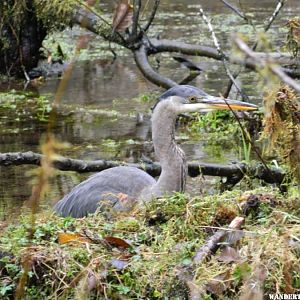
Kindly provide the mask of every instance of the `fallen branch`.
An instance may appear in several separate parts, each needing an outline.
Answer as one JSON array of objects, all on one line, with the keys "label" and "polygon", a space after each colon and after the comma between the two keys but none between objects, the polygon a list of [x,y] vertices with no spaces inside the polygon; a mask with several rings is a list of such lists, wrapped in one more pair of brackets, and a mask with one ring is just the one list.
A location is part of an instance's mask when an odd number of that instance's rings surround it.
[{"label": "fallen branch", "polygon": [[[283,182],[285,175],[279,168],[270,168],[271,173],[267,172],[260,164],[254,167],[243,164],[222,165],[218,164],[194,163],[188,163],[188,172],[189,176],[194,177],[201,175],[225,177],[228,179],[227,186],[232,187],[242,179],[245,175],[263,180],[268,183],[275,183],[279,185]],[[137,164],[103,160],[87,161],[63,157],[59,157],[53,161],[53,166],[58,169],[64,171],[74,171],[82,173],[85,172],[98,172],[110,168],[122,165],[136,167],[143,170],[152,176],[156,177],[160,175],[161,169],[160,165],[157,163],[147,163]],[[12,152],[10,153],[0,153],[0,166],[26,165],[40,165],[43,155],[32,152]]]},{"label": "fallen branch", "polygon": [[243,236],[243,232],[241,231],[241,227],[243,224],[245,219],[241,217],[235,217],[231,222],[227,230],[221,229],[215,232],[215,234],[208,239],[203,246],[199,248],[193,258],[191,263],[183,268],[178,267],[177,271],[177,275],[180,280],[185,283],[189,290],[189,299],[194,300],[199,300],[203,299],[203,295],[206,288],[202,285],[198,285],[194,282],[193,278],[193,274],[198,265],[202,263],[218,250],[220,246],[225,243],[228,245],[236,242]]},{"label": "fallen branch", "polygon": [[197,250],[195,255],[193,258],[192,263],[196,265],[201,263],[208,257],[212,254],[215,253],[220,246],[220,244],[225,242],[228,241],[228,244],[231,244],[233,240],[237,240],[231,238],[232,233],[234,235],[236,230],[238,230],[240,237],[241,233],[240,229],[244,222],[244,218],[240,217],[235,217],[229,225],[228,228],[231,231],[223,230],[219,230],[212,236],[208,239],[204,245]]}]

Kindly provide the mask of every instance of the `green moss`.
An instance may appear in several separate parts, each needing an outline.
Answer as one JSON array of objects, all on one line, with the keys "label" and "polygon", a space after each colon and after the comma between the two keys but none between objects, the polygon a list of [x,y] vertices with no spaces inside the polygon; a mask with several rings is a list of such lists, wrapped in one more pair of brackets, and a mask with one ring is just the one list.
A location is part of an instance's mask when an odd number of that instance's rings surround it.
[{"label": "green moss", "polygon": [[[24,299],[46,299],[50,298],[69,299],[83,295],[88,299],[116,298],[125,296],[129,299],[184,299],[188,293],[185,286],[176,275],[180,269],[190,265],[193,257],[197,250],[214,231],[214,227],[227,227],[231,220],[240,213],[239,207],[243,197],[241,191],[236,190],[219,195],[191,198],[185,195],[178,193],[168,198],[163,198],[145,207],[136,208],[131,214],[117,214],[106,220],[103,213],[82,219],[60,218],[54,215],[42,214],[38,218],[33,241],[27,238],[30,216],[25,214],[21,219],[19,224],[8,226],[1,237],[1,253],[10,253],[1,260],[5,267],[5,277],[2,277],[2,287],[0,291],[4,299],[13,293],[17,285],[21,270],[20,261],[26,252],[32,262]],[[300,237],[300,219],[296,217],[298,207],[293,194],[283,197],[271,190],[261,189],[250,191],[254,194],[269,195],[276,203],[276,207],[268,206],[268,202],[262,203],[258,213],[249,217],[245,225],[245,231],[253,233],[245,235],[239,245],[242,261],[229,264],[218,261],[219,252],[209,260],[194,268],[194,282],[202,287],[218,274],[228,272],[229,289],[222,294],[223,299],[231,299],[242,291],[241,286],[245,285],[259,260],[267,269],[268,273],[265,283],[266,292],[275,292],[277,287],[283,292],[288,281],[284,271],[289,261],[292,288],[296,291],[299,281],[299,258],[295,252],[291,251],[285,241],[287,236]],[[59,232],[80,233],[95,238],[94,243],[76,243],[58,244]],[[116,247],[107,247],[99,240],[111,236],[120,238],[129,242],[132,246],[127,249]]]}]

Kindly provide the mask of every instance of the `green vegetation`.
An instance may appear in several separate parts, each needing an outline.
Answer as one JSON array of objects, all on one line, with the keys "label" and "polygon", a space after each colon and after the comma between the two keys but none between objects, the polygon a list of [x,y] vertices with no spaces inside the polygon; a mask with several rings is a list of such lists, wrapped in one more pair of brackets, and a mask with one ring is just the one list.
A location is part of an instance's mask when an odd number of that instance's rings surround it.
[{"label": "green vegetation", "polygon": [[37,96],[32,93],[28,92],[18,92],[14,90],[9,91],[11,92],[4,93],[0,93],[0,118],[6,118],[10,117],[10,119],[17,122],[28,121],[28,119],[34,119],[39,121],[44,122],[48,121],[49,114],[51,110],[51,106],[49,100],[49,96],[45,95],[41,96]]},{"label": "green vegetation", "polygon": [[[237,154],[240,161],[244,161],[250,164],[251,158],[251,145],[248,138],[245,138],[243,132],[236,119],[230,111],[217,111],[206,114],[195,114],[195,119],[193,120],[188,128],[194,138],[199,138],[205,142],[204,147],[207,152],[214,153],[214,157],[222,159],[222,154],[224,153],[224,149],[233,149]],[[246,134],[248,133],[249,122],[241,120],[242,125]]]},{"label": "green vegetation", "polygon": [[[54,215],[39,214],[32,241],[28,238],[29,216],[24,214],[19,224],[8,226],[0,239],[1,299],[9,299],[15,290],[22,272],[22,266],[29,262],[30,270],[24,299],[108,299],[183,299],[188,295],[187,288],[178,275],[181,270],[186,268],[192,276],[194,283],[202,287],[207,295],[205,299],[213,299],[208,290],[213,290],[213,294],[219,294],[218,299],[230,299],[244,293],[251,275],[259,266],[263,266],[266,277],[263,284],[265,293],[288,292],[295,292],[300,290],[300,264],[299,253],[288,244],[289,239],[296,238],[300,236],[299,199],[292,194],[284,197],[277,194],[275,190],[260,189],[242,194],[237,190],[218,195],[192,199],[186,195],[178,194],[166,199],[160,199],[147,207],[135,209],[130,215],[125,214],[113,215],[108,221],[103,213],[82,219],[60,218]],[[213,233],[216,227],[227,227],[233,218],[245,211],[243,202],[254,195],[260,199],[259,205],[250,209],[244,228],[247,233],[235,247],[239,253],[240,259],[222,263],[222,251],[218,252],[208,260],[190,268],[192,260],[197,251]],[[68,243],[57,242],[62,231],[85,239],[80,242],[76,239]],[[212,285],[212,280],[220,277],[226,288],[220,293]],[[111,244],[102,242],[112,237],[122,239]]]}]

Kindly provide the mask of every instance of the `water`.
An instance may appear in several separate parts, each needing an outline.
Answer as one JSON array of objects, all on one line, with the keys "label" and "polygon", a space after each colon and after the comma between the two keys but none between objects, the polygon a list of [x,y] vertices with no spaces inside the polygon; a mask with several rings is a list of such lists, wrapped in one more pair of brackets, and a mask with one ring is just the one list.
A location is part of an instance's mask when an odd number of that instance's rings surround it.
[{"label": "water", "polygon": [[[99,38],[93,38],[88,50],[84,51],[80,61],[75,66],[69,83],[64,93],[61,113],[54,130],[55,134],[61,140],[73,145],[61,154],[80,159],[111,159],[132,162],[138,162],[143,155],[154,159],[152,145],[150,141],[150,108],[154,102],[150,94],[160,90],[145,80],[136,67],[130,52],[117,48],[120,57],[113,63],[107,44]],[[164,38],[183,40],[201,44],[212,45],[206,26],[198,15],[200,1],[171,1],[163,0],[153,28],[149,35]],[[35,166],[18,166],[16,167],[0,167],[0,220],[10,219],[18,214],[31,193],[31,181],[34,177]],[[21,122],[11,116],[7,119],[4,110],[1,115],[0,152],[27,151],[40,152],[39,145],[42,134],[45,132],[47,124],[26,118]],[[225,49],[231,49],[230,33],[238,28],[240,32],[249,34],[254,29],[244,23],[219,1],[201,1],[203,8],[213,19],[219,39]],[[194,140],[187,136],[185,129],[180,128],[179,139],[187,155],[188,160],[196,160],[206,162],[228,162],[239,159],[236,147],[231,149],[212,148],[203,141]],[[206,70],[191,83],[216,96],[228,83],[220,62],[202,58],[191,58]],[[57,176],[51,180],[49,192],[42,203],[51,205],[89,174],[80,175],[73,172],[57,172]],[[283,46],[284,26],[289,18],[300,14],[299,1],[295,0],[288,3],[270,31],[269,36],[277,47]],[[241,1],[243,10],[254,15],[256,28],[261,29],[264,21],[271,15],[277,2],[268,0]],[[169,56],[160,53],[160,72],[177,80],[184,77],[186,70],[182,68]],[[257,77],[252,73],[246,73],[238,79],[252,101],[259,103],[262,95],[257,87]],[[27,87],[35,93],[52,98],[57,89],[59,78],[49,78],[41,87]],[[59,36],[70,46],[81,32],[76,28]],[[23,90],[23,85],[1,86],[4,91],[13,88]],[[141,101],[136,98],[140,94],[149,94],[148,101]],[[104,15],[113,9],[109,6],[101,3]],[[194,182],[191,187],[197,191],[198,187]],[[142,113],[143,123],[137,120]],[[88,60],[84,59],[87,54]]]}]

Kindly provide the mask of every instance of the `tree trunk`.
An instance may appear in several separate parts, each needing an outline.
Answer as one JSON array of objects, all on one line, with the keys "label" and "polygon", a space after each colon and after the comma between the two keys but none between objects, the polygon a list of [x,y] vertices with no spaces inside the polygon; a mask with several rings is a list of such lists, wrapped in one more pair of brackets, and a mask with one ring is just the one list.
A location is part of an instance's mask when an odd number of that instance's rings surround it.
[{"label": "tree trunk", "polygon": [[39,50],[47,33],[41,22],[37,18],[36,13],[34,9],[32,0],[8,0],[6,1],[1,1],[0,6],[0,73],[10,76],[22,76],[26,70],[26,72],[37,66],[40,56]]}]

